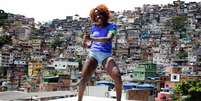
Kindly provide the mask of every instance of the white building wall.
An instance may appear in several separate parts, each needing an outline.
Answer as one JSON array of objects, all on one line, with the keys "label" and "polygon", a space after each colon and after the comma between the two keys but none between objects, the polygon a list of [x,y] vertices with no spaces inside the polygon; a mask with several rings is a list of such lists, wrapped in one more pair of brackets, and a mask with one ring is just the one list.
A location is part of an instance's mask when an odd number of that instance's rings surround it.
[{"label": "white building wall", "polygon": [[154,53],[153,56],[153,63],[161,65],[165,65],[169,64],[170,61],[169,60],[167,56],[168,55],[164,55],[159,53]]},{"label": "white building wall", "polygon": [[197,60],[197,56],[192,54],[192,52],[188,52],[188,61],[191,62],[196,62]]},{"label": "white building wall", "polygon": [[80,73],[79,72],[79,68],[78,70],[79,66],[79,63],[77,62],[72,62],[59,60],[58,61],[54,61],[53,64],[54,68],[57,70],[62,70],[66,73],[72,75],[70,76],[74,78],[76,74]]}]

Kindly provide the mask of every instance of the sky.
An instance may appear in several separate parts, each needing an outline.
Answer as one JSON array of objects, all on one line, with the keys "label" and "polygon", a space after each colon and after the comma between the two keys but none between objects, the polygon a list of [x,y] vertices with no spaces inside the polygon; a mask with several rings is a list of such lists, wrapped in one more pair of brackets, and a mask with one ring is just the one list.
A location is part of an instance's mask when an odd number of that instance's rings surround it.
[{"label": "sky", "polygon": [[[110,10],[117,11],[130,10],[134,10],[134,7],[142,7],[144,3],[145,4],[163,4],[174,3],[172,2],[176,0],[0,0],[0,9],[4,10],[6,12],[17,14],[25,15],[25,16],[30,18],[31,17],[35,18],[36,21],[50,21],[57,18],[60,19],[65,19],[66,16],[72,16],[76,14],[80,15],[82,17],[88,17],[89,15],[90,10],[100,4],[105,4]],[[182,1],[189,2],[193,1],[200,2],[201,2],[201,0],[184,0]]]}]

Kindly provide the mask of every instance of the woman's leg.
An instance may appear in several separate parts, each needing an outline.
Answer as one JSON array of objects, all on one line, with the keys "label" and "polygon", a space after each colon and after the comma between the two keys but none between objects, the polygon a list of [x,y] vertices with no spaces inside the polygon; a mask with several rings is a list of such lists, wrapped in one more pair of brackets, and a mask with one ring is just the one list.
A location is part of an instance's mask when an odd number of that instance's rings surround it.
[{"label": "woman's leg", "polygon": [[78,101],[82,101],[83,96],[85,88],[86,88],[87,83],[94,72],[97,66],[97,61],[93,58],[91,57],[87,59],[84,65],[82,70],[81,79],[79,84],[78,97]]},{"label": "woman's leg", "polygon": [[113,58],[111,57],[109,57],[103,65],[107,72],[115,82],[115,87],[117,99],[117,101],[121,101],[122,87],[122,83],[120,71],[115,62]]}]

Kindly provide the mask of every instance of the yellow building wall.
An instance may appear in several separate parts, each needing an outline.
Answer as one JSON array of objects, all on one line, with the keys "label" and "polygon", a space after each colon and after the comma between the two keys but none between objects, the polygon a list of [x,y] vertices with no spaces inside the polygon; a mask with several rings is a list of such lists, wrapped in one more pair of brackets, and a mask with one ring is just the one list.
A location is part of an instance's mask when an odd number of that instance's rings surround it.
[{"label": "yellow building wall", "polygon": [[28,75],[31,76],[38,76],[38,74],[43,65],[42,64],[41,62],[29,62],[28,65]]}]

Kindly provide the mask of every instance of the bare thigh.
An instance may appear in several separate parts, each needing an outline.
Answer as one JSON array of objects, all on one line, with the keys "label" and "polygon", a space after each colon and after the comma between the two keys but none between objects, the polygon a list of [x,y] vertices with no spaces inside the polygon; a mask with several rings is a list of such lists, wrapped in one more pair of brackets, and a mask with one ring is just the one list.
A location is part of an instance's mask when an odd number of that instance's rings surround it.
[{"label": "bare thigh", "polygon": [[97,61],[92,57],[88,57],[86,60],[82,69],[82,74],[81,72],[82,77],[85,77],[83,78],[87,77],[87,78],[91,76],[94,72],[97,66]]},{"label": "bare thigh", "polygon": [[113,77],[115,75],[120,75],[120,71],[117,65],[112,57],[108,57],[110,58],[106,58],[108,59],[104,61],[106,62],[103,63],[103,67],[106,72],[111,76]]}]

